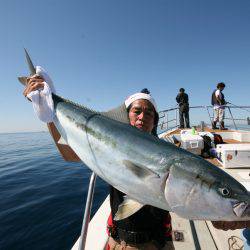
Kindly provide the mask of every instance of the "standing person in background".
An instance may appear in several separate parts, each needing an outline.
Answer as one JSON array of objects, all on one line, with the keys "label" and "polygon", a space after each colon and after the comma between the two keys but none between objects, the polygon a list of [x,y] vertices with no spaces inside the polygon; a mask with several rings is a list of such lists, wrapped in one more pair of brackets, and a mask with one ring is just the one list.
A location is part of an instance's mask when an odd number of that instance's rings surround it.
[{"label": "standing person in background", "polygon": [[214,120],[212,124],[212,129],[218,129],[216,126],[217,122],[221,123],[220,124],[220,129],[222,130],[226,130],[225,126],[224,125],[225,107],[224,106],[226,103],[224,96],[225,95],[221,92],[223,91],[225,87],[225,83],[221,82],[217,84],[217,89],[213,91],[211,101],[212,106],[213,104],[214,112]]},{"label": "standing person in background", "polygon": [[[185,92],[185,90],[184,88],[180,88],[178,95],[176,96],[176,100],[179,105],[179,121],[180,125],[179,128],[182,128],[187,127],[185,128],[190,128],[189,117],[189,100],[188,96]],[[185,127],[184,124],[184,119],[185,121]]]}]

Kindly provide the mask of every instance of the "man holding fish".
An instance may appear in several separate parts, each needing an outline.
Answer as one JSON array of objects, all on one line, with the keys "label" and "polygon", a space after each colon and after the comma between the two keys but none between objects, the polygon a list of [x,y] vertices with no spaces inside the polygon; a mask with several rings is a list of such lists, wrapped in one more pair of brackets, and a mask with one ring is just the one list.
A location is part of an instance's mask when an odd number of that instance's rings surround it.
[{"label": "man holding fish", "polygon": [[[172,242],[162,238],[155,237],[155,232],[164,232],[164,224],[169,223],[167,210],[172,211],[183,217],[190,219],[216,220],[214,226],[224,230],[249,227],[249,196],[244,187],[228,175],[202,159],[161,140],[156,137],[156,129],[158,121],[157,109],[154,101],[149,93],[137,93],[127,98],[124,104],[130,125],[144,132],[139,132],[116,120],[116,116],[112,113],[96,113],[62,99],[54,94],[52,97],[56,111],[56,119],[49,122],[49,129],[59,149],[65,160],[73,161],[86,160],[86,164],[102,178],[116,188],[111,189],[111,207],[112,213],[111,220],[117,231],[115,236],[111,234],[109,242],[110,249],[173,249]],[[24,95],[29,97],[32,92],[38,90],[42,91],[44,84],[44,79],[37,75],[27,79]],[[91,150],[91,155],[87,154],[87,150],[83,151],[84,136],[79,144],[76,131],[80,134],[87,136],[87,143]],[[122,159],[118,161],[115,157],[111,167],[118,167],[112,172],[110,165],[109,152],[112,147],[115,156]],[[104,171],[98,163],[98,158],[102,159]],[[117,176],[120,170],[127,178],[122,180],[122,176]],[[61,135],[66,143],[58,143]],[[93,153],[95,157],[95,165],[92,157]],[[97,132],[104,129],[102,134]],[[118,134],[123,138],[117,138]],[[71,127],[76,126],[72,131]]]}]

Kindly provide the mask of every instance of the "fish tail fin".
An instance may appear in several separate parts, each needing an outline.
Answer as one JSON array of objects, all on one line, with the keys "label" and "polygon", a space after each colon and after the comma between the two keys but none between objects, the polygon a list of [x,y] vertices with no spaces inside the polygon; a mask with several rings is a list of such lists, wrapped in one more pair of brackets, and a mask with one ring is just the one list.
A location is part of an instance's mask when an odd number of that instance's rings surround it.
[{"label": "fish tail fin", "polygon": [[27,63],[29,67],[30,73],[32,75],[36,74],[36,70],[32,61],[26,49],[24,48],[26,59]]},{"label": "fish tail fin", "polygon": [[[26,60],[30,71],[30,75],[32,75],[36,74],[36,70],[32,61],[26,49],[24,48]],[[18,76],[18,80],[24,85],[28,84],[27,83],[27,78],[29,77],[23,76],[19,77]]]},{"label": "fish tail fin", "polygon": [[19,77],[18,78],[19,82],[25,86],[27,85],[27,78],[29,77],[23,76]]}]

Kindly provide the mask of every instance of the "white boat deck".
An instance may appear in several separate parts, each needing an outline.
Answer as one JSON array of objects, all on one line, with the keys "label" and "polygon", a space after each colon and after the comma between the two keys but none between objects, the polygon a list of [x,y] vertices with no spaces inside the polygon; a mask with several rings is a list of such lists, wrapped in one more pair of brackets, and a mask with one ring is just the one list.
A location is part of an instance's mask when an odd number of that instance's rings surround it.
[{"label": "white boat deck", "polygon": [[[86,241],[85,250],[100,250],[105,249],[108,237],[106,230],[107,221],[111,210],[110,209],[109,196],[107,196],[101,206],[93,217],[89,224],[87,237]],[[79,246],[80,238],[79,238],[72,248],[72,250],[78,250]]]}]

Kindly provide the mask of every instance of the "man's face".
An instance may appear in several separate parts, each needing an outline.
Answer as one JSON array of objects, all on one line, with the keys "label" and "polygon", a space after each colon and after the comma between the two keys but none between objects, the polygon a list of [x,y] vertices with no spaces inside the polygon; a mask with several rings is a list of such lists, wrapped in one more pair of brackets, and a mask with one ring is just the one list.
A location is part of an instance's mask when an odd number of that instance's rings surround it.
[{"label": "man's face", "polygon": [[143,99],[140,99],[135,101],[130,105],[132,105],[129,112],[129,117],[130,123],[131,125],[136,127],[141,130],[151,133],[152,130],[154,126],[155,112],[155,110],[152,104],[148,101]]}]

